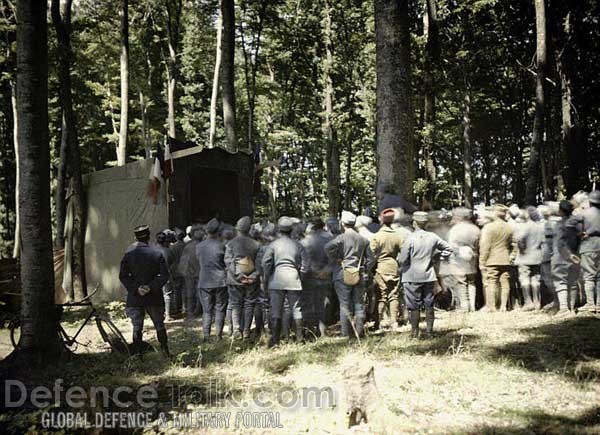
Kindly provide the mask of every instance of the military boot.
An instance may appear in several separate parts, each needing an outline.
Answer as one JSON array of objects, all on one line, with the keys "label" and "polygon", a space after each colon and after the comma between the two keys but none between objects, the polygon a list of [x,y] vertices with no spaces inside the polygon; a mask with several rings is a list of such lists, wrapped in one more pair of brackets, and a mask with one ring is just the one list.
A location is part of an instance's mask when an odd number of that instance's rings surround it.
[{"label": "military boot", "polygon": [[271,323],[271,338],[270,338],[268,347],[270,348],[278,345],[280,341],[280,338],[282,326],[282,320],[280,319],[273,319]]},{"label": "military boot", "polygon": [[376,325],[375,329],[378,330],[382,329],[386,324],[386,306],[385,302],[379,301],[378,303],[377,301]]},{"label": "military boot", "polygon": [[399,326],[398,322],[399,306],[399,300],[395,298],[390,301],[390,326],[393,331],[397,330]]},{"label": "military boot", "polygon": [[[578,298],[578,294],[579,292],[577,286],[573,287],[569,289],[569,309],[574,313],[577,307]],[[593,304],[592,306],[592,310],[594,308]]]},{"label": "military boot", "polygon": [[255,326],[256,338],[259,340],[264,330],[264,324],[263,311],[261,307],[257,306],[254,311],[255,322]]},{"label": "military boot", "polygon": [[559,309],[558,310],[555,314],[555,316],[562,317],[566,316],[570,313],[569,309],[568,298],[568,291],[566,290],[558,290],[560,291],[556,291],[558,302]]},{"label": "military boot", "polygon": [[232,327],[232,335],[233,339],[238,340],[242,338],[241,327],[241,310],[238,308],[234,308],[236,309],[232,309],[232,323],[231,321]]},{"label": "military boot", "polygon": [[523,297],[524,302],[523,307],[522,306],[523,311],[532,311],[535,309],[534,304],[532,297],[531,286],[525,284],[521,284],[521,286]]},{"label": "military boot", "polygon": [[133,341],[130,347],[130,351],[131,355],[135,355],[140,354],[142,353],[143,341],[143,331],[135,331],[133,334]]},{"label": "military boot", "polygon": [[419,334],[420,311],[418,309],[416,310],[409,310],[409,316],[411,327],[411,335],[410,333],[411,338],[418,338]]},{"label": "military boot", "polygon": [[215,314],[215,329],[217,340],[221,340],[222,338],[223,331],[225,322],[225,313],[218,311]]},{"label": "military boot", "polygon": [[303,319],[294,319],[296,338],[296,342],[299,343],[303,343],[304,341],[304,332]]},{"label": "military boot", "polygon": [[171,358],[171,356],[168,345],[168,338],[167,333],[165,329],[162,329],[157,331],[157,338],[159,342],[160,345],[161,351],[165,357],[170,358]]},{"label": "military boot", "polygon": [[435,316],[434,308],[432,307],[430,308],[426,308],[425,312],[426,326],[427,336],[430,337],[433,335],[433,328]]},{"label": "military boot", "polygon": [[586,304],[579,308],[579,311],[584,312],[595,312],[595,299],[594,301],[595,293],[595,283],[592,281],[584,281],[584,288],[586,299]]}]

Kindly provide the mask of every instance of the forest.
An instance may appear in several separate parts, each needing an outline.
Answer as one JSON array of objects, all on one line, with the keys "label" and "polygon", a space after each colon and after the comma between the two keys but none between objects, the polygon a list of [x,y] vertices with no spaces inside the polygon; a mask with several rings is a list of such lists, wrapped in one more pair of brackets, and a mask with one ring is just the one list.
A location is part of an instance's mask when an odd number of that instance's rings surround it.
[{"label": "forest", "polygon": [[[48,116],[54,245],[61,248],[69,183],[87,173],[145,157],[165,143],[166,135],[208,146],[236,147],[253,151],[255,162],[275,162],[260,172],[261,189],[254,202],[257,217],[335,215],[342,209],[361,210],[374,202],[375,184],[389,171],[400,192],[424,208],[448,208],[462,203],[503,202],[524,205],[571,195],[581,189],[590,190],[600,175],[599,123],[600,3],[596,1],[486,0],[337,0],[152,0],[53,0],[47,12],[48,70]],[[17,183],[15,149],[17,66],[16,8],[14,0],[1,0],[0,15],[0,180],[0,249],[3,256],[13,255],[16,225],[15,196]],[[399,158],[385,152],[384,147],[396,148]]]}]

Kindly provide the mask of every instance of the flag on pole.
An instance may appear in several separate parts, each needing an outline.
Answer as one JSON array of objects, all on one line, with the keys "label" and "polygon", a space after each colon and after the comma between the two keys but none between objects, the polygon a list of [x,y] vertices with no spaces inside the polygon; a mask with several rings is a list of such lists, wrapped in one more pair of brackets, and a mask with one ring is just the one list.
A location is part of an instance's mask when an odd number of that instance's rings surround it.
[{"label": "flag on pole", "polygon": [[158,192],[160,188],[162,178],[161,173],[161,166],[159,158],[155,157],[149,176],[148,188],[147,190],[148,194],[152,199],[153,202],[156,206],[158,197]]}]

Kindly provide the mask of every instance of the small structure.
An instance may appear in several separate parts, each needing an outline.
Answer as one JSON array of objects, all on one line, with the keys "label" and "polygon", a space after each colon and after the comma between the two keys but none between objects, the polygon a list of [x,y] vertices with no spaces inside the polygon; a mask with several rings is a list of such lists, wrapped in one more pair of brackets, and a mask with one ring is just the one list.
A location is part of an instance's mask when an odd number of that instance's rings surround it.
[{"label": "small structure", "polygon": [[96,298],[103,301],[122,300],[125,296],[118,277],[121,258],[128,245],[133,242],[133,227],[148,223],[153,234],[164,229],[177,227],[183,229],[193,223],[203,223],[213,217],[232,224],[240,217],[253,214],[253,190],[254,164],[251,154],[243,152],[232,153],[220,148],[206,149],[195,147],[173,152],[173,172],[169,179],[162,181],[155,202],[148,194],[149,175],[153,166],[153,159],[139,160],[123,166],[103,170],[88,174],[84,178],[88,204],[85,249],[88,287],[101,286]]}]

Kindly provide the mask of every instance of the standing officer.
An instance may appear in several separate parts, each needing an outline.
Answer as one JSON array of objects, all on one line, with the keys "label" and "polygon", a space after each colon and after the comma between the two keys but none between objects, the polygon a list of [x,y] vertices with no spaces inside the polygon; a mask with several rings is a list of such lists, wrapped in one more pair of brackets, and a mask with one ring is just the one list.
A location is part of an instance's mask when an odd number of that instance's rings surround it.
[{"label": "standing officer", "polygon": [[[257,242],[248,235],[252,224],[251,217],[245,216],[237,221],[236,226],[237,236],[228,243],[225,250],[225,262],[227,273],[226,283],[228,288],[229,302],[232,312],[232,318],[233,338],[239,338],[241,334],[244,339],[249,339],[251,326],[258,295],[258,279],[259,275],[256,269],[256,257],[259,246]],[[242,316],[242,306],[243,308],[243,319]],[[243,334],[241,329],[243,324]]]},{"label": "standing officer", "polygon": [[197,287],[199,262],[196,253],[196,247],[202,240],[204,236],[204,232],[201,227],[195,226],[190,229],[191,240],[187,242],[183,250],[178,266],[178,273],[184,278],[184,297],[186,300],[186,311],[187,319],[191,320],[197,312],[200,312],[200,302],[197,293]]},{"label": "standing officer", "polygon": [[164,323],[165,305],[162,289],[169,279],[168,267],[164,255],[149,245],[150,231],[147,224],[134,228],[134,234],[137,241],[129,247],[121,261],[119,279],[127,291],[126,314],[131,320],[133,328],[132,354],[141,352],[143,333],[143,324],[146,312],[152,321],[156,330],[158,340],[162,351],[165,356],[169,357],[168,339]]},{"label": "standing officer", "polygon": [[398,326],[399,300],[399,267],[396,259],[401,250],[404,239],[401,234],[392,228],[395,212],[391,207],[382,211],[380,218],[382,225],[378,232],[374,236],[370,243],[370,248],[374,256],[375,266],[375,273],[374,277],[375,285],[375,297],[377,301],[377,311],[375,321],[375,329],[379,329],[381,324],[395,330]]},{"label": "standing officer", "polygon": [[404,289],[405,301],[408,308],[411,327],[411,336],[415,338],[419,336],[420,309],[424,307],[426,320],[427,334],[431,335],[433,331],[434,317],[434,285],[437,279],[434,267],[435,258],[440,255],[446,259],[452,252],[450,245],[434,233],[425,230],[428,220],[428,212],[414,212],[413,217],[413,223],[415,230],[404,244],[398,259],[402,269],[402,281]]},{"label": "standing officer", "polygon": [[543,257],[544,231],[544,226],[540,223],[541,217],[535,207],[528,207],[520,223],[514,227],[513,239],[516,252],[516,256],[515,263],[518,268],[518,276],[524,302],[523,309],[529,311],[534,309],[541,310],[541,294],[540,283],[541,265]]},{"label": "standing officer", "polygon": [[163,292],[165,303],[165,309],[166,321],[172,320],[174,316],[174,306],[173,283],[171,278],[173,275],[173,268],[175,261],[175,257],[169,245],[170,245],[167,236],[163,231],[156,234],[156,248],[165,258],[169,272],[169,279],[163,287]]},{"label": "standing officer", "polygon": [[496,311],[496,302],[499,292],[501,302],[500,307],[502,311],[506,311],[510,293],[510,270],[512,259],[512,243],[513,231],[510,226],[505,220],[507,207],[500,204],[494,205],[494,220],[490,223],[485,225],[481,231],[479,264],[482,274],[485,278],[484,287],[486,295],[485,299],[486,305],[482,310],[487,311]]},{"label": "standing officer", "polygon": [[580,258],[576,255],[578,243],[576,227],[570,225],[569,219],[571,218],[573,211],[573,206],[571,202],[563,200],[559,204],[559,213],[560,219],[556,224],[551,263],[554,279],[554,286],[559,304],[559,309],[556,315],[563,316],[574,314],[577,300]]},{"label": "standing officer", "polygon": [[203,332],[203,338],[205,342],[209,340],[212,321],[213,311],[214,309],[216,335],[218,340],[222,339],[222,335],[227,307],[227,290],[225,282],[225,264],[224,260],[225,252],[225,247],[223,243],[219,238],[219,234],[220,225],[217,219],[213,218],[206,225],[207,239],[199,243],[196,248],[196,255],[199,265],[199,273],[197,285],[198,298],[202,304],[203,312],[202,318]]},{"label": "standing officer", "polygon": [[465,208],[455,208],[452,213],[454,224],[448,232],[448,242],[453,251],[449,259],[449,273],[448,280],[451,291],[455,300],[455,305],[457,310],[462,312],[475,311],[476,303],[476,280],[479,242],[481,231],[476,225],[472,223],[472,210]]},{"label": "standing officer", "polygon": [[544,230],[544,242],[542,245],[542,262],[540,266],[540,277],[546,291],[546,295],[552,297],[553,301],[544,307],[544,310],[558,310],[559,306],[558,300],[554,288],[554,284],[552,274],[551,262],[553,247],[554,228],[555,224],[551,219],[550,208],[546,205],[541,205],[537,207],[542,217],[541,225],[542,223]]},{"label": "standing officer", "polygon": [[330,259],[336,262],[333,276],[335,289],[339,300],[340,310],[341,332],[344,337],[350,337],[351,316],[354,316],[355,331],[358,336],[362,336],[364,332],[365,308],[364,294],[368,280],[366,276],[371,270],[374,263],[373,255],[366,239],[359,235],[355,228],[356,215],[343,210],[341,218],[342,233],[325,245],[325,251]]},{"label": "standing officer", "polygon": [[296,339],[299,342],[303,341],[303,318],[300,294],[302,290],[301,275],[304,271],[306,262],[304,250],[298,241],[290,238],[294,223],[290,217],[282,216],[278,222],[280,237],[268,245],[263,255],[262,262],[262,270],[264,274],[269,294],[272,334],[269,345],[271,347],[279,344],[282,327],[282,319],[284,300],[287,299],[295,323]]},{"label": "standing officer", "polygon": [[581,266],[583,273],[584,287],[586,298],[586,304],[580,308],[580,311],[585,311],[594,312],[600,310],[600,191],[597,190],[590,193],[589,198],[590,207],[577,216],[573,217],[576,226],[582,240],[579,248],[579,252],[581,257]]}]

